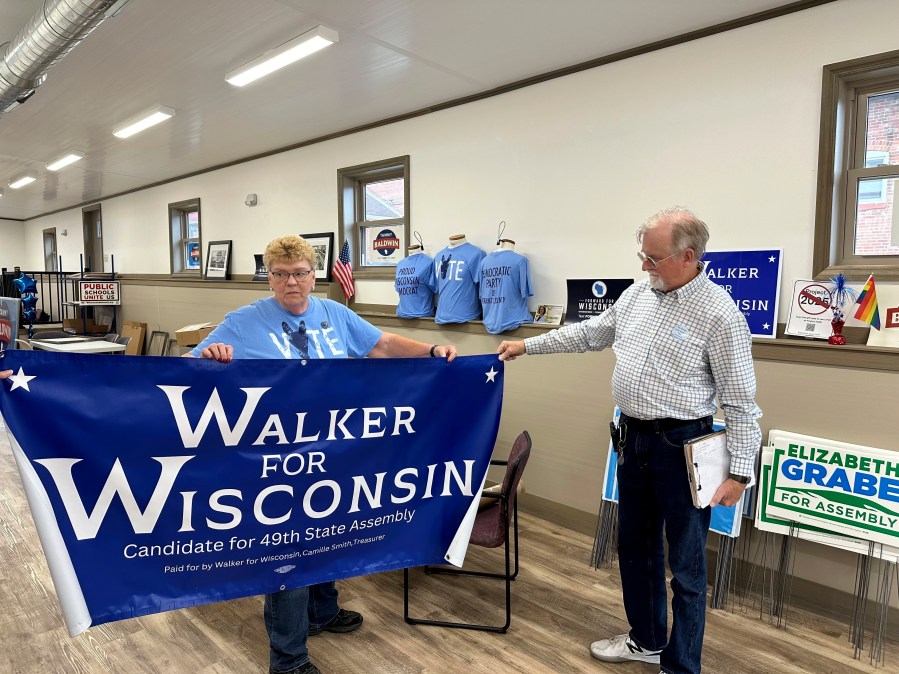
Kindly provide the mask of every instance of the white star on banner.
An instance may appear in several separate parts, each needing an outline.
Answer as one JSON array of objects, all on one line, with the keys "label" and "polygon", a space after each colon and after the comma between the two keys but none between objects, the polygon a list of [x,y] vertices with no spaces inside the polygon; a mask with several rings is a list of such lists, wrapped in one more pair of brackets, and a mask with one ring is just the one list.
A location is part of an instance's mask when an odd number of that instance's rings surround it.
[{"label": "white star on banner", "polygon": [[19,367],[18,373],[7,378],[13,383],[10,391],[16,390],[18,388],[24,388],[25,390],[31,392],[27,382],[37,377],[33,376],[29,376],[25,375],[21,366]]},{"label": "white star on banner", "polygon": [[484,372],[487,378],[485,383],[490,382],[495,382],[495,377],[498,373],[498,371],[495,371],[491,365],[490,371]]},{"label": "white star on banner", "polygon": [[770,256],[769,258],[769,262],[775,262],[776,260],[775,256]]},{"label": "white star on banner", "polygon": [[764,323],[762,327],[766,330],[769,329],[770,325],[768,323]]}]

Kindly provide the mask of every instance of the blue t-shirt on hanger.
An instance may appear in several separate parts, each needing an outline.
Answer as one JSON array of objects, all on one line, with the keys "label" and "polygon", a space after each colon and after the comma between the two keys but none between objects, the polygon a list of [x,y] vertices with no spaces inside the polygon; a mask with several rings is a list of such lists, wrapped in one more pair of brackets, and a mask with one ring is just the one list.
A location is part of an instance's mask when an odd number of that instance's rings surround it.
[{"label": "blue t-shirt on hanger", "polygon": [[399,296],[399,300],[396,315],[403,318],[414,318],[434,316],[435,311],[434,302],[434,294],[437,289],[437,285],[433,269],[433,258],[422,252],[413,254],[400,261],[396,268],[395,289]]},{"label": "blue t-shirt on hanger", "polygon": [[294,359],[359,358],[367,356],[380,339],[382,332],[343,305],[331,300],[310,296],[308,307],[303,314],[296,316],[286,311],[271,297],[261,299],[228,313],[223,321],[197,346],[191,350],[190,354],[198,357],[203,348],[213,343],[224,343],[234,346],[233,358]]},{"label": "blue t-shirt on hanger", "polygon": [[483,310],[483,322],[488,332],[494,334],[513,329],[524,323],[532,323],[532,318],[527,306],[527,298],[533,295],[530,277],[528,258],[511,250],[505,249],[489,253],[481,263],[479,273],[479,295]]},{"label": "blue t-shirt on hanger", "polygon": [[454,247],[446,247],[437,254],[434,259],[435,278],[439,295],[435,321],[437,324],[450,323],[463,323],[480,317],[481,309],[477,289],[480,262],[485,256],[485,252],[468,242]]}]

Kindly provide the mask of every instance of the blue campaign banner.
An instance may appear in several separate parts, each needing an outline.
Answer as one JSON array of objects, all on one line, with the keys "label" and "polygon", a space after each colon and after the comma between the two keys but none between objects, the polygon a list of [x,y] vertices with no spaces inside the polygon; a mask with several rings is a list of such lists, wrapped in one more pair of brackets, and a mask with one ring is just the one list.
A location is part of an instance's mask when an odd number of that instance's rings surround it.
[{"label": "blue campaign banner", "polygon": [[[619,497],[617,475],[617,463],[618,455],[610,438],[608,444],[608,449],[604,471],[602,500],[618,503]],[[617,405],[614,409],[612,423],[618,425],[621,413]]]},{"label": "blue campaign banner", "polygon": [[1,364],[15,374],[0,383],[0,407],[70,633],[77,634],[92,625],[163,611],[399,568],[449,562],[461,565],[498,428],[505,370],[495,355],[445,359],[283,360],[236,360],[226,365],[206,359],[77,355],[35,351],[8,351]]},{"label": "blue campaign banner", "polygon": [[753,336],[774,338],[776,334],[777,318],[782,261],[782,249],[751,249],[745,250],[706,251],[703,260],[708,277],[729,292],[746,319]]}]

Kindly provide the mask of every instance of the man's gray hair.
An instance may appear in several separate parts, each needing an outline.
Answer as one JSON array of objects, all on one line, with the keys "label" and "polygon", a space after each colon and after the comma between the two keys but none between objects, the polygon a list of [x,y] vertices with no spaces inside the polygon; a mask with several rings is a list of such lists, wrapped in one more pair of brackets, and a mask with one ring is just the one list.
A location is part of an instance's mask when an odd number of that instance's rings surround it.
[{"label": "man's gray hair", "polygon": [[688,209],[678,206],[674,206],[658,212],[641,224],[636,233],[638,242],[642,243],[643,238],[647,232],[663,222],[670,222],[672,226],[672,252],[678,253],[690,249],[694,249],[696,261],[702,260],[709,237],[709,231],[707,225]]}]

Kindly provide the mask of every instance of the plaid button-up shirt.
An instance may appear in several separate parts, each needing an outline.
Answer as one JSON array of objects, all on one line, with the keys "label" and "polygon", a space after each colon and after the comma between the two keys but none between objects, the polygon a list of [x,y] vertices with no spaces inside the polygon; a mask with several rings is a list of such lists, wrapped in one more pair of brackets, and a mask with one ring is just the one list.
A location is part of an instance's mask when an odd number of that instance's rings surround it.
[{"label": "plaid button-up shirt", "polygon": [[611,384],[614,399],[624,414],[639,419],[677,418],[687,420],[714,415],[719,404],[725,415],[728,449],[731,455],[731,473],[751,476],[761,441],[761,432],[757,420],[762,414],[755,402],[756,383],[751,350],[751,337],[746,321],[727,292],[709,280],[703,269],[697,277],[679,289],[666,293],[653,290],[646,279],[639,281],[625,291],[615,304],[599,316],[525,340],[527,354],[597,351],[611,346],[617,358]]}]

